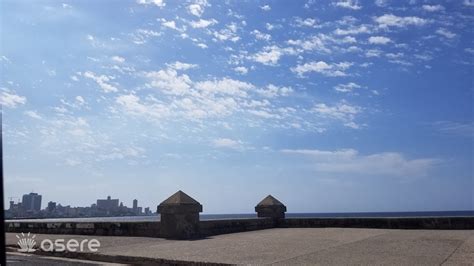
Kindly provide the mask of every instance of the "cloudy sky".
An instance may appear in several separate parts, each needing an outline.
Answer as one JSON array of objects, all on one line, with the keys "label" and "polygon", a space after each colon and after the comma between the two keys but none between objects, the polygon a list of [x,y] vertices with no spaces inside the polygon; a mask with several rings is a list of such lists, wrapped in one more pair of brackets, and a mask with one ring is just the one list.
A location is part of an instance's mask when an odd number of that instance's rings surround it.
[{"label": "cloudy sky", "polygon": [[473,81],[474,49],[474,1],[383,0],[367,1],[346,0],[272,1],[141,0],[127,1],[10,1],[1,1],[0,100],[3,106],[3,126],[6,199],[34,191],[43,195],[43,207],[50,199],[64,205],[85,206],[109,195],[129,206],[135,197],[141,205],[156,208],[157,204],[180,188],[202,203],[206,213],[253,213],[253,206],[269,193],[288,205],[289,212],[348,212],[373,211],[464,210],[474,208],[473,159],[474,140]]}]

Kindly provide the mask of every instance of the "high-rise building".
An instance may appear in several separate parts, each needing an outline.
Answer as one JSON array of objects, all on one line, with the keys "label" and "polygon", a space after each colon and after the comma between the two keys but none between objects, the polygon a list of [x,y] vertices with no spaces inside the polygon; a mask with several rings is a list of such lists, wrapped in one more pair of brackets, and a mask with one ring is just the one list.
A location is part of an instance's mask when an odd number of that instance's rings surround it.
[{"label": "high-rise building", "polygon": [[133,201],[133,213],[137,214],[138,212],[138,201],[139,200],[135,199]]},{"label": "high-rise building", "polygon": [[47,210],[48,212],[52,212],[56,210],[56,202],[55,202],[49,201],[51,202],[48,202]]},{"label": "high-rise building", "polygon": [[110,195],[109,197],[108,195],[107,199],[98,199],[97,202],[97,208],[101,210],[109,212],[118,210],[119,204],[119,199],[111,199]]},{"label": "high-rise building", "polygon": [[41,209],[41,204],[42,196],[36,193],[31,193],[23,195],[22,200],[22,206],[25,211],[40,211]]}]

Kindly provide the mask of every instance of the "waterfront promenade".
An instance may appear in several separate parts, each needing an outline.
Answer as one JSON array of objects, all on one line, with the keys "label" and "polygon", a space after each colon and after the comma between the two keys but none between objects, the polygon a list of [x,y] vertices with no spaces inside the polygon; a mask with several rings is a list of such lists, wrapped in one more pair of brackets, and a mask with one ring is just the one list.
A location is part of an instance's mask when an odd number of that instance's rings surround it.
[{"label": "waterfront promenade", "polygon": [[[369,264],[386,265],[471,265],[474,261],[474,230],[406,230],[384,229],[330,228],[275,228],[270,229],[213,236],[196,240],[169,240],[161,238],[136,237],[98,236],[70,235],[48,235],[40,234],[36,235],[37,242],[45,238],[54,239],[60,238],[67,239],[73,238],[78,240],[96,238],[102,243],[97,253],[68,253],[70,257],[117,263],[167,263],[172,262],[185,264],[190,262],[207,263],[240,264],[312,265],[316,264],[325,265],[365,265]],[[13,251],[17,249],[15,233],[7,233],[7,245]]]}]

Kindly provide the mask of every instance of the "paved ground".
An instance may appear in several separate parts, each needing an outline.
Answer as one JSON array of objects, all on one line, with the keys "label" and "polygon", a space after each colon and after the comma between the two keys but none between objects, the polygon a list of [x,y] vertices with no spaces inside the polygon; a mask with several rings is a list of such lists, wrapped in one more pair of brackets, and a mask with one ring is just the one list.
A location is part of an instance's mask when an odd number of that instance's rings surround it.
[{"label": "paved ground", "polygon": [[[474,230],[396,230],[374,229],[334,228],[295,228],[287,229],[279,228],[249,232],[221,235],[199,240],[189,241],[179,241],[156,238],[130,237],[94,237],[102,243],[97,254],[108,257],[113,256],[155,258],[170,260],[209,262],[235,264],[266,264],[289,265],[301,264],[338,265],[356,264],[361,265],[371,264],[402,265],[474,265]],[[38,243],[46,237],[52,239],[60,238],[81,240],[92,236],[52,235],[37,235],[35,239]],[[7,237],[7,245],[14,246],[17,240],[15,234],[9,233]]]},{"label": "paved ground", "polygon": [[42,266],[57,265],[55,266],[64,265],[78,266],[103,265],[120,265],[118,264],[111,264],[93,261],[59,258],[47,256],[42,256],[27,254],[13,252],[9,252],[7,255],[7,265],[30,266]]}]

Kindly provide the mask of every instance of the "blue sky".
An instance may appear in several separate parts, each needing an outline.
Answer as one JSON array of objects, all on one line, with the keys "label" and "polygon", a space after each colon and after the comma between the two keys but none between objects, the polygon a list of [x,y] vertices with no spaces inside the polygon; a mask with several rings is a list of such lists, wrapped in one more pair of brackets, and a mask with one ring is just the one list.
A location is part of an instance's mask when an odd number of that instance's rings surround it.
[{"label": "blue sky", "polygon": [[34,191],[43,195],[43,207],[50,199],[64,205],[85,206],[109,195],[129,205],[137,197],[140,205],[155,208],[157,204],[180,188],[203,204],[205,213],[253,213],[253,206],[270,193],[286,204],[289,212],[327,212],[465,210],[474,208],[473,160],[474,138],[473,82],[474,48],[474,4],[473,0],[453,1],[336,0],[332,1],[204,1],[137,0],[128,1],[1,1],[0,100],[3,106],[3,126],[6,198]]}]

